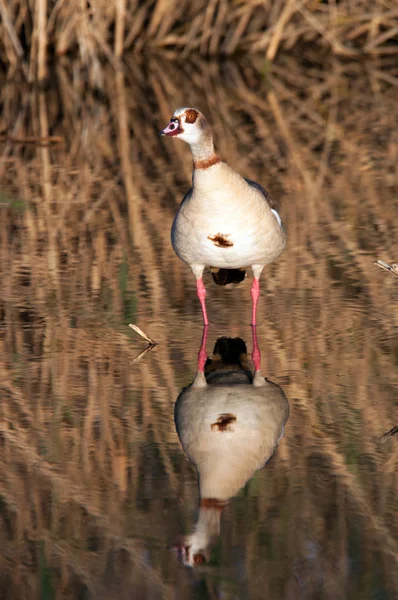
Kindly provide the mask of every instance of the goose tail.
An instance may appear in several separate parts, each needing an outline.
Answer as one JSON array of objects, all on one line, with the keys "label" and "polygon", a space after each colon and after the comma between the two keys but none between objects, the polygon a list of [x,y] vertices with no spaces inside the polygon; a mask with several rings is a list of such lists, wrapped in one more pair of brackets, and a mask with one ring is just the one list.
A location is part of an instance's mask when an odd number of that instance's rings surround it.
[{"label": "goose tail", "polygon": [[218,355],[225,366],[235,366],[241,369],[245,369],[247,361],[247,350],[246,343],[240,337],[232,338],[223,336],[223,337],[218,338],[215,344],[213,352],[213,357]]},{"label": "goose tail", "polygon": [[234,269],[215,268],[211,268],[211,271],[214,282],[218,285],[223,286],[234,283],[238,283],[242,282],[245,278],[246,274],[246,269],[242,268]]},{"label": "goose tail", "polygon": [[205,375],[207,383],[216,383],[224,381],[242,383],[252,382],[252,375],[249,368],[246,343],[240,338],[219,337],[215,344],[212,357],[208,359],[205,368]]}]

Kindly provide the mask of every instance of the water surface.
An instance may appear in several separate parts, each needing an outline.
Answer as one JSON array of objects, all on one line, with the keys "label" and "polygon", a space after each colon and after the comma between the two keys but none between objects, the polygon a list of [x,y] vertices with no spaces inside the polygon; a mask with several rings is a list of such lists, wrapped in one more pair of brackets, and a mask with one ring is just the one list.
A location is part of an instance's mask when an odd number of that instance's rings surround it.
[{"label": "water surface", "polygon": [[[397,397],[397,277],[374,266],[374,260],[397,261],[398,141],[396,131],[396,79],[381,76],[377,66],[330,63],[323,68],[283,59],[269,71],[261,64],[151,63],[142,68],[127,59],[125,74],[106,67],[90,82],[76,65],[66,64],[54,68],[52,85],[46,90],[28,89],[16,82],[3,83],[1,128],[10,138],[1,144],[0,251],[0,432],[1,598],[100,598],[345,599],[388,599],[398,597],[398,450],[396,437],[379,438],[398,423]],[[180,390],[194,379],[202,330],[193,274],[174,255],[169,239],[172,218],[190,184],[191,163],[188,147],[175,140],[159,140],[157,133],[179,105],[201,108],[213,123],[217,150],[240,174],[260,182],[270,191],[287,230],[288,246],[278,261],[263,270],[258,331],[264,375],[281,386],[290,402],[290,417],[274,459],[248,482],[223,511],[220,536],[208,565],[191,570],[180,565],[172,548],[179,536],[193,530],[198,504],[197,476],[179,444],[173,421],[173,406]],[[208,352],[220,335],[241,336],[251,347],[250,277],[233,289],[215,287],[209,273],[205,277],[210,324]],[[147,345],[127,325],[134,322],[159,344],[140,361],[133,360]]]}]

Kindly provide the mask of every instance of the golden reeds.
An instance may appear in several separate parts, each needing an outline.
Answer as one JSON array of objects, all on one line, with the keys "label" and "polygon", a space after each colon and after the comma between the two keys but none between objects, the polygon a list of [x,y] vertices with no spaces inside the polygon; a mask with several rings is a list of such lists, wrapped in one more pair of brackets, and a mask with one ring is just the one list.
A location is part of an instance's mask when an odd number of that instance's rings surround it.
[{"label": "golden reeds", "polygon": [[67,2],[15,0],[7,3],[0,0],[0,12],[2,19],[0,26],[0,58],[8,68],[11,77],[19,68],[28,79],[43,81],[50,76],[55,62],[60,62],[65,55],[77,57],[89,72],[92,81],[98,83],[101,77],[101,63],[105,59],[118,69],[123,55],[132,51],[139,55],[152,55],[167,52],[169,56],[192,55],[205,57],[228,56],[240,53],[260,54],[272,62],[279,50],[302,53],[309,49],[320,53],[320,58],[330,54],[356,59],[368,56],[397,56],[398,12],[394,0],[344,0],[340,2],[313,2],[309,0],[299,0],[254,2],[247,0],[232,3],[226,0],[172,1],[139,2],[132,0],[97,1],[93,4],[72,0]]},{"label": "golden reeds", "polygon": [[[178,64],[152,62],[143,73],[132,57],[126,57],[123,78],[109,65],[101,66],[101,87],[87,85],[79,76],[80,63],[56,65],[53,74],[58,86],[40,91],[11,81],[1,87],[0,226],[0,539],[0,587],[10,598],[33,597],[55,589],[57,598],[90,597],[192,598],[189,579],[166,548],[182,530],[191,528],[197,499],[196,476],[179,447],[173,423],[173,404],[181,388],[192,380],[201,333],[200,314],[192,273],[174,256],[169,240],[171,220],[190,182],[191,161],[188,148],[172,140],[160,141],[156,134],[179,104],[199,107],[212,119],[218,153],[243,174],[264,184],[274,196],[288,233],[288,246],[281,258],[264,272],[258,330],[265,375],[282,386],[291,402],[291,416],[276,457],[224,511],[219,556],[223,566],[234,565],[237,549],[245,576],[244,590],[232,577],[213,578],[210,570],[202,575],[209,594],[234,592],[249,598],[345,597],[349,565],[356,559],[364,572],[377,572],[387,594],[397,589],[398,525],[398,451],[395,436],[380,444],[380,436],[397,424],[396,281],[372,265],[377,256],[393,256],[397,231],[398,143],[395,131],[396,75],[384,57],[377,64],[339,63],[332,58],[322,70],[305,67],[284,56],[264,74],[262,59],[222,65],[183,62]],[[250,281],[230,291],[208,285],[211,344],[219,334],[250,336]],[[138,364],[132,364],[141,346],[128,327],[130,321],[151,334],[159,345]],[[174,18],[157,5],[151,35],[167,35]],[[365,577],[351,582],[360,597],[371,597],[374,581]],[[116,6],[127,38],[133,27],[122,2]],[[208,4],[207,20],[216,21],[223,4]],[[143,20],[149,18],[148,6],[140,5]],[[203,37],[203,47],[209,48],[216,39]],[[57,5],[59,13],[69,10],[66,3]],[[89,9],[81,4],[76,19]],[[48,18],[49,32],[56,17]]]}]

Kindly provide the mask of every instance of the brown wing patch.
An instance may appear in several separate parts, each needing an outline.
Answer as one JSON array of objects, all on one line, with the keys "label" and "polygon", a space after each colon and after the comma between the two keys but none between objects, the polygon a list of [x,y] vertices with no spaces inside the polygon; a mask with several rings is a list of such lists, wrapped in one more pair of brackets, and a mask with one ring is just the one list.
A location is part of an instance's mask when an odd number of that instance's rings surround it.
[{"label": "brown wing patch", "polygon": [[211,425],[211,431],[218,431],[222,432],[227,431],[233,431],[232,423],[236,422],[236,415],[230,413],[220,414],[216,422]]},{"label": "brown wing patch", "polygon": [[185,120],[187,123],[194,124],[197,119],[199,112],[194,109],[189,109],[185,111]]},{"label": "brown wing patch", "polygon": [[230,237],[230,234],[225,234],[217,233],[216,235],[212,236],[208,236],[208,239],[213,242],[214,245],[218,247],[225,248],[232,247],[233,243],[229,240],[226,238]]}]

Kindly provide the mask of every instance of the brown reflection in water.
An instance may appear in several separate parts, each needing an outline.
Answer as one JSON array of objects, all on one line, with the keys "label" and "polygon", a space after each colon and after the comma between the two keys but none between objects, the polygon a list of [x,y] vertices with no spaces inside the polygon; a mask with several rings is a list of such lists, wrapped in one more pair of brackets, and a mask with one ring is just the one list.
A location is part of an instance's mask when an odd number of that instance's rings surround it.
[{"label": "brown reflection in water", "polygon": [[[1,85],[1,128],[15,140],[1,144],[0,253],[0,381],[1,513],[0,595],[15,599],[57,589],[57,598],[126,596],[139,598],[200,597],[302,598],[371,597],[383,592],[390,598],[398,587],[397,448],[395,436],[380,446],[379,437],[397,424],[397,291],[395,278],[372,265],[378,257],[392,263],[397,236],[398,144],[395,130],[396,94],[394,74],[383,78],[377,68],[331,62],[322,69],[307,68],[283,58],[264,79],[261,64],[180,65],[152,63],[142,70],[127,60],[125,77],[105,69],[102,89],[88,89],[75,64],[54,68],[54,88],[33,92],[14,82]],[[211,117],[218,153],[242,174],[263,184],[271,191],[288,233],[288,245],[282,257],[263,274],[258,333],[263,347],[263,372],[283,388],[291,404],[291,416],[276,457],[224,511],[215,577],[208,570],[194,585],[166,547],[182,529],[189,530],[197,503],[196,476],[179,446],[173,423],[173,404],[182,387],[192,381],[197,341],[200,336],[200,312],[190,272],[174,255],[169,240],[172,217],[190,182],[190,151],[181,144],[161,145],[156,133],[177,105],[195,105]],[[211,344],[220,333],[248,338],[250,321],[249,280],[230,290],[216,288],[207,274]],[[131,363],[143,346],[128,329],[128,322],[135,322],[160,344],[137,365]],[[41,145],[13,143],[27,136],[41,138]],[[64,142],[42,145],[47,136],[60,136]]]}]

